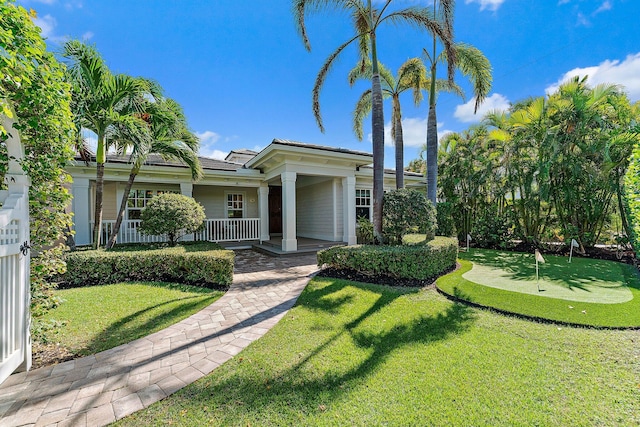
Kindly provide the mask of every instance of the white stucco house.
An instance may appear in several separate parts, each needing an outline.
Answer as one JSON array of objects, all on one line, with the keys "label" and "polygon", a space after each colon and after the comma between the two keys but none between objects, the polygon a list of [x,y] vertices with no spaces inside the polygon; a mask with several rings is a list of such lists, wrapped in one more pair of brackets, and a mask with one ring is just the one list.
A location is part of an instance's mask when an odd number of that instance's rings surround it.
[{"label": "white stucco house", "polygon": [[[204,206],[206,217],[205,229],[190,238],[223,242],[245,242],[262,246],[276,253],[289,253],[299,251],[306,245],[311,247],[337,243],[356,244],[356,216],[371,216],[373,177],[371,153],[276,139],[260,152],[249,150],[234,150],[223,160],[200,157],[205,177],[194,184],[186,166],[152,156],[141,170],[130,193],[126,212],[117,243],[152,241],[154,237],[141,235],[138,231],[140,211],[151,197],[164,192],[175,192],[190,196]],[[81,160],[66,168],[74,180],[72,185],[75,237],[77,245],[90,244],[95,192],[95,163],[86,164]],[[109,232],[114,223],[131,167],[126,157],[110,156],[105,164],[103,214],[103,234]],[[405,172],[405,187],[424,187],[424,179],[420,174]],[[388,169],[385,173],[385,190],[395,189],[395,172]]]}]

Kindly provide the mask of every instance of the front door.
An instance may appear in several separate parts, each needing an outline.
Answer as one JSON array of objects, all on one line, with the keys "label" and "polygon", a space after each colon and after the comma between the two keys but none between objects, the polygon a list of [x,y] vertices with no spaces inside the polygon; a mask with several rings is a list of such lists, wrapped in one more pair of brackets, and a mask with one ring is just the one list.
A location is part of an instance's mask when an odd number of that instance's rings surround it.
[{"label": "front door", "polygon": [[269,205],[269,234],[282,234],[282,187],[278,186],[270,186],[268,199]]}]

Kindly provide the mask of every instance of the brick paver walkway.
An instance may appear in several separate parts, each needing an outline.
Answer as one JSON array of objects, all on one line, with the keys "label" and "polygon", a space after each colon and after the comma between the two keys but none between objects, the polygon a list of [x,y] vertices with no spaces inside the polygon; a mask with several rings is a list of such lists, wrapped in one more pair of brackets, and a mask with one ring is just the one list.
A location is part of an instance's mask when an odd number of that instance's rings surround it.
[{"label": "brick paver walkway", "polygon": [[206,375],[264,334],[279,321],[293,305],[316,269],[316,254],[285,258],[273,258],[250,251],[238,251],[236,257],[233,285],[225,295],[208,307],[188,318],[166,329],[124,345],[90,356],[59,364],[13,375],[0,386],[0,427],[31,425],[40,426],[98,426],[107,424],[148,406]]}]

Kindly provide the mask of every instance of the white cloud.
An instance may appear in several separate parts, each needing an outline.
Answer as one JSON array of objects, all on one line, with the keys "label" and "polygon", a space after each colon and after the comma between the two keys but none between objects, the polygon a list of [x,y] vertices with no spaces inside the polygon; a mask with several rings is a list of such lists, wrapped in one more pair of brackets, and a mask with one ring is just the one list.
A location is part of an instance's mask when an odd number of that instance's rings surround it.
[{"label": "white cloud", "polygon": [[86,31],[82,36],[82,40],[88,41],[94,37],[94,33],[90,31]]},{"label": "white cloud", "polygon": [[487,9],[492,11],[496,11],[502,4],[506,0],[465,0],[465,4],[474,3],[476,3],[480,4],[480,9],[481,11]]},{"label": "white cloud", "polygon": [[598,65],[589,67],[580,68],[576,68],[566,73],[555,83],[546,88],[546,93],[549,94],[555,92],[561,84],[576,76],[582,77],[588,76],[587,84],[595,85],[604,83],[622,85],[632,102],[640,100],[640,52],[635,54],[629,55],[622,61],[618,60],[606,60]]},{"label": "white cloud", "polygon": [[54,30],[57,24],[56,19],[48,14],[42,17],[38,17],[33,20],[36,26],[40,27],[41,31],[42,38],[49,38],[53,36]]},{"label": "white cloud", "polygon": [[195,135],[199,138],[200,142],[199,154],[203,156],[208,157],[219,159],[223,159],[226,157],[227,153],[214,147],[215,145],[222,137],[217,133],[209,130],[203,132],[196,132]]},{"label": "white cloud", "polygon": [[479,122],[483,118],[485,114],[494,111],[502,111],[507,110],[510,106],[509,100],[504,96],[498,93],[494,93],[486,99],[480,106],[474,115],[475,97],[470,100],[466,103],[457,106],[454,113],[454,117],[460,121],[466,123]]},{"label": "white cloud", "polygon": [[215,132],[206,130],[208,131],[200,132],[202,133],[196,132],[195,134],[200,140],[201,145],[202,144],[214,144],[218,141],[220,140],[220,135]]},{"label": "white cloud", "polygon": [[199,154],[204,157],[207,157],[220,160],[224,160],[224,159],[228,154],[228,152],[216,149],[207,149],[201,146]]},{"label": "white cloud", "polygon": [[[423,118],[406,118],[402,120],[403,140],[403,145],[406,147],[410,147],[421,148],[426,143],[427,125],[427,117]],[[391,136],[391,120],[385,124],[385,146],[394,146],[394,142]],[[453,131],[449,130],[443,129],[444,124],[440,122],[438,124],[438,139]],[[372,135],[370,132],[367,137],[368,141],[372,143]]]},{"label": "white cloud", "polygon": [[607,11],[612,9],[612,5],[610,1],[607,0],[603,2],[593,14],[594,15],[598,14],[602,12]]}]

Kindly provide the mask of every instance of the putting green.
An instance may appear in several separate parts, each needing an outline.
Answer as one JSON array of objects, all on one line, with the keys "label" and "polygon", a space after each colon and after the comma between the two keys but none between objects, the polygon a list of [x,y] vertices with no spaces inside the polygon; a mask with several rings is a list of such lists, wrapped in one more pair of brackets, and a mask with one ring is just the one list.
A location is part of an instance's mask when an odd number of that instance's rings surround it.
[{"label": "putting green", "polygon": [[498,251],[482,251],[472,250],[468,253],[461,253],[459,257],[473,262],[473,268],[461,276],[465,279],[478,284],[503,290],[563,300],[606,304],[618,304],[633,300],[633,295],[627,284],[629,266],[617,262],[579,258],[574,258],[570,264],[567,257],[548,255],[544,256],[546,262],[539,264],[539,281],[536,281],[535,259],[533,254]]}]

